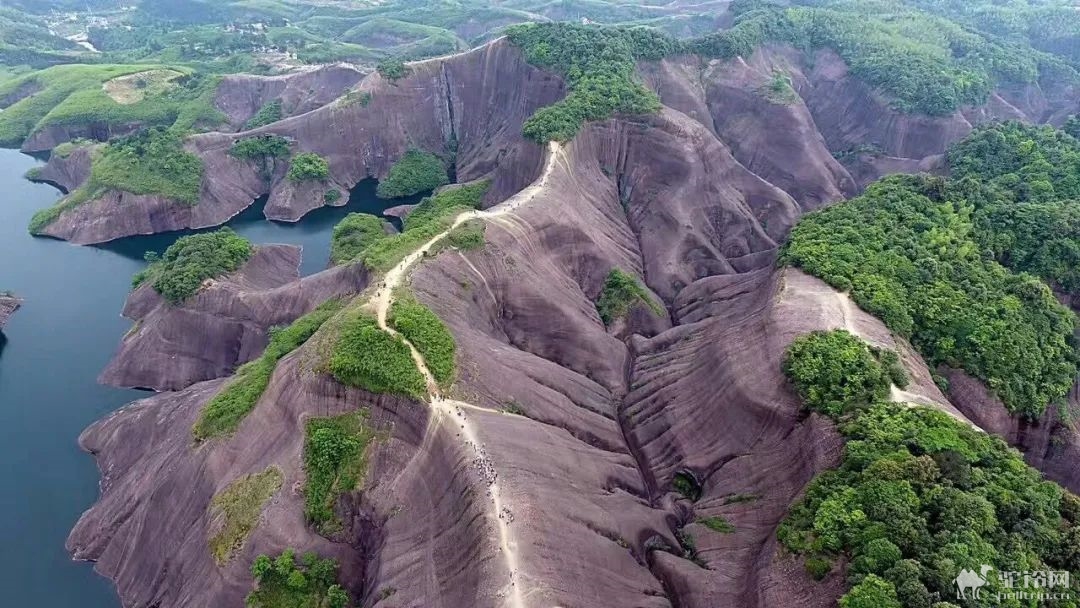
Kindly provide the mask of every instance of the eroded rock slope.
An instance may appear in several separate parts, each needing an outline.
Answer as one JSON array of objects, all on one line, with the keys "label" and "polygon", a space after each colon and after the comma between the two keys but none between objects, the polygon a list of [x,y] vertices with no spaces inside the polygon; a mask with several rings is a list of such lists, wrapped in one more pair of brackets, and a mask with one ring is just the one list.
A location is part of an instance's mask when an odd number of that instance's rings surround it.
[{"label": "eroded rock slope", "polygon": [[[415,147],[454,157],[459,182],[491,176],[490,201],[502,200],[529,183],[541,164],[541,148],[522,139],[520,124],[538,108],[554,102],[564,94],[562,80],[526,64],[518,51],[503,40],[460,55],[411,64],[409,76],[390,82],[376,72],[366,77],[350,94],[317,109],[249,132],[200,134],[189,139],[187,147],[204,159],[205,169],[199,205],[189,206],[157,196],[140,196],[114,191],[65,213],[43,230],[45,234],[82,244],[99,243],[129,235],[221,225],[265,194],[270,196],[264,211],[269,219],[295,221],[309,211],[327,204],[323,194],[329,189],[348,190],[364,178],[384,178],[391,167],[409,148]],[[276,171],[268,181],[255,163],[230,157],[229,150],[237,138],[260,134],[276,134],[292,140],[294,152],[315,152],[329,161],[330,175],[326,181],[294,183],[286,178],[285,171]],[[494,171],[500,165],[509,169]]]},{"label": "eroded rock slope", "polygon": [[[410,141],[437,148],[452,135],[458,142],[458,178],[492,177],[492,205],[536,181],[511,212],[484,215],[485,246],[473,251],[444,250],[402,273],[409,289],[448,324],[458,345],[458,378],[449,393],[423,401],[373,395],[337,384],[324,370],[333,321],[277,366],[266,392],[232,437],[194,445],[190,427],[223,381],[211,380],[133,404],[89,428],[79,442],[97,457],[103,476],[101,499],[83,516],[68,540],[69,550],[115,580],[126,606],[172,608],[238,604],[252,582],[247,566],[258,553],[315,550],[342,561],[342,579],[360,606],[679,608],[832,606],[845,588],[842,573],[815,583],[797,560],[778,551],[775,527],[814,475],[836,464],[842,443],[831,422],[803,411],[780,371],[784,349],[797,335],[817,329],[847,328],[874,344],[898,350],[914,382],[901,397],[963,416],[938,390],[922,360],[841,294],[801,272],[774,268],[778,246],[800,214],[852,193],[861,181],[832,155],[875,134],[894,158],[921,164],[966,130],[957,116],[932,125],[892,113],[881,100],[859,115],[828,122],[854,83],[825,56],[808,76],[788,51],[774,49],[742,62],[704,66],[673,60],[642,68],[667,106],[656,116],[615,119],[590,125],[571,143],[549,152],[520,138],[520,123],[531,110],[562,92],[558,79],[524,66],[516,52],[502,41],[461,56],[415,65],[413,76],[390,85],[371,75],[358,86],[376,92],[367,108],[331,106],[263,129],[289,136],[326,156],[340,185],[381,174]],[[328,540],[303,523],[303,420],[364,408],[382,436],[373,446],[363,488],[337,505],[345,528]],[[218,566],[207,551],[210,498],[234,480],[270,466],[280,467],[286,481],[235,560]],[[594,304],[613,267],[639,277],[662,314],[641,306],[607,328]],[[766,106],[748,96],[779,64],[792,69],[796,100]],[[236,166],[238,181],[207,186],[219,200],[242,201],[266,190]],[[192,141],[206,158],[224,158],[231,135],[209,134]],[[299,288],[294,281],[257,292],[270,305]],[[699,523],[715,515],[731,523],[730,534]],[[244,339],[225,335],[215,353],[240,348]],[[281,209],[300,209],[280,189]],[[923,129],[938,134],[933,146],[922,142]],[[147,338],[146,352],[169,347]],[[169,326],[161,312],[152,325]]]},{"label": "eroded rock slope", "polygon": [[236,272],[211,282],[183,304],[173,305],[157,293],[149,282],[142,285],[128,297],[122,314],[136,323],[122,340],[117,353],[99,377],[101,383],[117,386],[169,390],[177,390],[198,382],[227,376],[240,365],[258,356],[268,344],[268,329],[288,324],[328,299],[362,291],[367,286],[368,272],[360,265],[335,268],[301,279],[299,275],[301,248],[284,245],[259,246],[249,261]]}]

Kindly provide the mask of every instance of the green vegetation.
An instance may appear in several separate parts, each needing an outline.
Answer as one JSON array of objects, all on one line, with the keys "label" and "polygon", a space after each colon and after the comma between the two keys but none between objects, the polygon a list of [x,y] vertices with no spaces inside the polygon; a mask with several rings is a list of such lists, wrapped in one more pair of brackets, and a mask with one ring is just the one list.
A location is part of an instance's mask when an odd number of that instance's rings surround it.
[{"label": "green vegetation", "polygon": [[837,418],[845,412],[855,407],[865,406],[888,397],[892,380],[889,371],[876,357],[869,346],[860,339],[844,330],[814,332],[796,338],[787,350],[783,365],[784,371],[809,409]]},{"label": "green vegetation", "polygon": [[248,475],[234,481],[221,492],[213,497],[210,507],[210,512],[213,528],[216,532],[209,540],[209,549],[217,564],[221,566],[229,562],[243,546],[247,538],[257,525],[266,502],[281,488],[284,478],[283,473],[277,467],[270,467],[261,473]]},{"label": "green vegetation", "polygon": [[340,104],[346,107],[350,106],[354,104],[358,104],[362,107],[367,107],[373,99],[372,93],[368,91],[363,91],[363,92],[353,89],[344,94],[341,99]]},{"label": "green vegetation", "polygon": [[340,190],[334,189],[330,189],[325,192],[323,197],[324,203],[332,205],[342,198],[342,194]]},{"label": "green vegetation", "polygon": [[735,494],[732,494],[724,497],[722,504],[725,505],[745,503],[760,500],[761,496],[756,494],[742,493]]},{"label": "green vegetation", "polygon": [[[585,122],[605,119],[617,114],[646,114],[659,110],[658,98],[634,79],[634,61],[653,60],[678,52],[695,52],[707,57],[731,58],[750,55],[756,47],[769,42],[788,43],[802,49],[835,48],[858,77],[889,95],[899,110],[937,115],[950,114],[963,104],[982,104],[996,81],[1035,82],[1045,70],[1076,80],[1076,71],[1047,54],[962,29],[953,22],[913,8],[895,7],[885,16],[880,8],[837,0],[818,2],[824,6],[783,8],[763,2],[734,3],[731,9],[737,15],[732,29],[691,40],[679,42],[649,28],[603,28],[564,23],[514,25],[506,30],[512,42],[521,48],[529,62],[564,75],[570,92],[564,100],[536,112],[524,125],[525,135],[539,142],[571,139]],[[786,79],[777,74],[765,89],[766,96],[777,104],[794,102],[794,92]]]},{"label": "green vegetation", "polygon": [[[805,6],[784,7],[771,2],[754,0],[732,3],[733,27],[689,40],[674,40],[658,31],[640,27],[599,27],[565,23],[521,24],[506,29],[512,42],[522,48],[529,62],[564,75],[570,92],[564,100],[536,112],[524,126],[525,135],[539,142],[571,139],[585,122],[605,119],[617,114],[649,114],[659,109],[655,95],[636,81],[633,72],[636,60],[655,60],[670,54],[692,52],[706,57],[727,59],[751,55],[757,47],[770,43],[788,44],[807,52],[829,47],[838,53],[858,78],[887,95],[897,110],[944,116],[967,104],[984,104],[995,84],[1037,84],[1042,78],[1079,82],[1080,53],[1075,52],[1080,27],[1057,25],[1076,21],[1063,7],[1037,8],[1018,1],[1005,8],[997,4],[922,0],[883,3],[874,1],[816,0]],[[778,104],[795,101],[790,85],[775,77],[765,89],[766,97]],[[1046,45],[1047,31],[1059,32],[1056,44]],[[970,5],[980,7],[972,12],[957,7]]]},{"label": "green vegetation", "polygon": [[472,184],[445,188],[433,196],[423,199],[405,220],[403,231],[399,234],[386,234],[382,221],[373,216],[364,214],[350,214],[336,227],[331,248],[331,259],[336,263],[358,260],[364,262],[370,269],[386,272],[407,255],[448,228],[457,214],[478,208],[490,183],[485,181]]},{"label": "green vegetation", "polygon": [[1045,203],[1059,200],[1080,198],[1080,141],[1066,132],[1049,126],[1034,126],[1016,122],[1006,122],[981,127],[949,149],[948,163],[952,178],[976,180],[986,187],[985,196],[1000,199],[999,203]]},{"label": "green vegetation", "polygon": [[244,130],[250,130],[279,121],[283,118],[282,103],[280,99],[269,102],[262,106],[256,114],[245,123]]},{"label": "green vegetation", "polygon": [[523,130],[525,136],[538,142],[571,140],[585,122],[607,119],[617,114],[648,114],[657,112],[661,107],[657,96],[638,82],[634,75],[635,61],[660,59],[678,48],[673,40],[654,30],[643,28],[599,28],[567,23],[513,25],[507,31],[510,41],[521,49],[529,63],[557,72],[565,78],[569,91],[563,100],[539,110],[524,123]]},{"label": "green vegetation", "polygon": [[329,166],[327,161],[317,154],[309,152],[297,154],[293,159],[288,174],[288,178],[295,182],[299,182],[307,180],[322,180],[329,177]]},{"label": "green vegetation", "polygon": [[479,220],[470,220],[461,224],[447,235],[446,241],[447,245],[459,250],[468,251],[479,249],[484,247],[485,243],[486,222]]},{"label": "green vegetation", "polygon": [[377,70],[381,76],[385,78],[391,82],[395,82],[399,79],[403,78],[409,74],[409,69],[401,59],[391,58],[380,62],[377,66]]},{"label": "green vegetation", "polygon": [[[511,25],[508,32],[542,65],[563,73],[572,89],[566,100],[536,114],[527,131],[538,140],[571,138],[584,121],[656,110],[655,97],[633,80],[633,61],[693,50],[711,58],[749,55],[761,43],[787,43],[809,54],[820,48],[835,48],[858,76],[891,97],[898,108],[912,112],[949,113],[964,103],[981,102],[994,84],[1032,84],[1075,79],[1080,59],[1080,31],[1073,8],[1061,0],[1007,2],[939,0],[801,0],[790,8],[759,0],[732,2],[733,28],[717,32],[716,7],[698,3],[622,2],[615,0],[521,0],[508,5],[486,1],[418,3],[414,0],[363,3],[260,0],[200,0],[142,3],[134,11],[75,2],[15,3],[0,10],[0,76],[11,75],[12,85],[0,85],[0,106],[24,83],[39,89],[32,103],[10,98],[17,110],[0,118],[0,136],[12,146],[51,121],[93,117],[115,126],[137,123],[185,130],[211,127],[223,118],[212,107],[212,88],[195,81],[233,72],[276,73],[285,54],[306,63],[348,61],[372,64],[391,82],[409,74],[404,61],[462,50],[500,35],[508,25],[547,20],[573,22]],[[282,118],[284,111],[276,100],[265,105],[247,126],[252,128]],[[102,85],[115,77],[137,75],[113,85],[135,96],[112,99]],[[101,53],[91,53],[64,37],[84,33]],[[618,28],[575,25],[586,20]],[[661,32],[699,38],[676,40]],[[55,106],[60,110],[42,123]]]},{"label": "green vegetation", "polygon": [[672,481],[672,488],[681,495],[692,502],[696,502],[701,497],[702,489],[697,479],[690,473],[683,471],[675,474]]},{"label": "green vegetation", "polygon": [[832,570],[832,564],[829,560],[818,557],[808,557],[805,561],[805,568],[808,574],[815,580],[819,581],[824,579]]},{"label": "green vegetation", "polygon": [[1033,39],[1021,35],[1007,41],[996,33],[965,27],[939,15],[948,11],[941,2],[910,0],[907,7],[895,2],[886,7],[876,2],[855,3],[844,0],[820,0],[809,6],[783,8],[764,2],[734,3],[735,21],[733,28],[688,42],[686,48],[706,56],[726,58],[751,54],[756,47],[769,42],[790,44],[805,50],[828,48],[836,50],[857,77],[887,94],[900,111],[940,115],[950,114],[963,105],[984,103],[995,83],[1034,83],[1047,74],[1059,79],[1076,80],[1076,70],[1060,58],[1032,48]]},{"label": "green vegetation", "polygon": [[934,368],[938,363],[962,368],[985,381],[1011,411],[1037,417],[1049,402],[1060,398],[1070,389],[1077,369],[1072,337],[1075,316],[1056,300],[1048,288],[1034,277],[1009,271],[998,263],[983,258],[984,247],[973,224],[974,205],[963,196],[961,189],[940,178],[895,176],[880,180],[855,199],[805,217],[794,229],[781,259],[821,278],[838,289],[849,292],[859,306],[882,319],[889,328],[910,340]]},{"label": "green vegetation", "polygon": [[1038,275],[1057,289],[1071,295],[1080,295],[1080,197],[1080,141],[1063,131],[1011,122],[983,127],[952,147],[948,154],[948,164],[958,192],[951,196],[964,196],[977,208],[973,219],[976,241],[1001,264]]},{"label": "green vegetation", "polygon": [[[224,121],[224,117],[211,104],[219,80],[214,77],[197,74],[186,68],[169,68],[157,65],[61,65],[34,72],[0,83],[0,100],[13,99],[0,115],[0,145],[16,146],[33,133],[51,125],[102,125],[119,130],[134,125],[167,128],[179,136],[194,128],[214,126]],[[141,88],[135,78],[145,74],[151,75],[164,71],[180,74],[167,87]],[[120,77],[124,86],[109,88]],[[132,96],[127,91],[134,87],[140,94]],[[15,95],[20,91],[31,92],[26,96]]]},{"label": "green vegetation", "polygon": [[1080,138],[1080,116],[1076,115],[1070,115],[1062,127],[1062,131],[1074,138]]},{"label": "green vegetation", "polygon": [[98,147],[94,152],[90,176],[86,183],[53,206],[40,210],[32,217],[29,229],[32,234],[37,234],[67,211],[96,198],[111,189],[143,195],[158,195],[193,206],[199,202],[203,171],[203,163],[199,157],[183,150],[181,139],[172,132],[156,129],[152,129],[119,139],[110,144]]},{"label": "green vegetation", "polygon": [[203,172],[203,163],[199,157],[183,150],[181,138],[173,133],[158,129],[152,129],[116,141],[102,148],[101,152],[94,160],[88,188],[119,190],[136,194],[159,195],[191,205],[198,204]]},{"label": "green vegetation", "polygon": [[253,246],[248,240],[236,234],[232,229],[225,227],[213,232],[196,234],[182,237],[170,246],[160,258],[153,255],[147,255],[151,265],[133,278],[133,287],[137,287],[146,281],[150,281],[154,289],[173,305],[179,304],[196,293],[205,281],[239,269],[250,257],[253,252]]},{"label": "green vegetation", "polygon": [[696,522],[705,526],[711,530],[722,533],[732,533],[736,530],[733,525],[729,523],[726,519],[720,516],[710,516],[708,517],[700,517],[695,520]]},{"label": "green vegetation", "polygon": [[[1067,507],[1078,499],[1045,480],[1000,439],[977,431],[936,410],[879,402],[840,427],[848,443],[840,469],[820,475],[777,532],[786,549],[829,563],[841,556],[852,563],[847,577],[853,586],[840,606],[930,606],[932,594],[954,598],[953,580],[961,569],[984,563],[1002,571],[1030,569],[1080,571],[1079,548],[1080,531],[1074,510]],[[989,586],[982,591],[994,598],[1002,583],[991,576]],[[825,568],[816,562],[816,573]]]},{"label": "green vegetation", "polygon": [[237,140],[230,149],[229,154],[237,158],[246,159],[285,158],[289,157],[291,152],[288,140],[283,137],[275,135],[258,135]]},{"label": "green vegetation", "polygon": [[305,513],[308,520],[324,533],[331,532],[341,527],[335,516],[333,507],[340,496],[358,489],[363,482],[366,471],[368,448],[376,438],[376,433],[366,421],[366,412],[362,410],[334,417],[309,419],[306,423],[304,452],[305,484]]},{"label": "green vegetation", "polygon": [[330,255],[331,261],[335,264],[343,264],[355,259],[370,245],[377,241],[388,237],[383,220],[373,215],[361,213],[350,213],[335,226],[332,234]]},{"label": "green vegetation", "polygon": [[391,168],[386,179],[380,182],[377,186],[376,193],[379,198],[397,198],[406,197],[433,190],[449,183],[449,178],[443,161],[437,156],[431,153],[416,149],[409,149]]},{"label": "green vegetation", "polygon": [[76,149],[94,144],[94,141],[82,138],[77,138],[73,140],[59,144],[52,150],[51,155],[61,158],[68,158]]},{"label": "green vegetation", "polygon": [[260,176],[268,182],[272,177],[277,159],[287,159],[291,154],[289,141],[282,137],[274,135],[261,135],[237,140],[230,149],[229,154],[233,157],[252,161],[257,165]]},{"label": "green vegetation", "polygon": [[329,365],[330,373],[342,384],[357,387],[372,393],[387,393],[422,398],[426,392],[426,382],[413,360],[409,348],[401,339],[381,330],[373,317],[358,311],[345,320],[333,345]]},{"label": "green vegetation", "polygon": [[389,311],[388,324],[414,346],[422,356],[431,374],[442,387],[447,387],[453,382],[456,369],[455,355],[456,345],[453,335],[437,315],[418,301],[411,294],[401,293],[394,300]]},{"label": "green vegetation", "polygon": [[286,327],[271,328],[269,344],[260,357],[241,366],[235,373],[232,378],[204,407],[193,429],[193,436],[197,442],[228,435],[235,431],[243,419],[252,411],[268,385],[278,361],[305,343],[330,318],[343,308],[342,300],[331,299]]},{"label": "green vegetation", "polygon": [[255,589],[246,597],[245,604],[250,608],[349,608],[351,600],[347,592],[337,582],[338,564],[332,559],[321,559],[313,553],[305,554],[298,565],[295,560],[295,554],[292,549],[288,549],[274,559],[262,554],[252,563],[252,574],[255,580]]},{"label": "green vegetation", "polygon": [[[955,597],[954,579],[961,569],[987,563],[998,570],[1080,570],[1080,499],[1045,481],[999,438],[986,434],[935,409],[881,402],[865,405],[866,390],[855,390],[841,400],[842,409],[827,412],[841,421],[840,430],[848,442],[839,469],[818,476],[778,530],[778,538],[787,550],[807,555],[806,568],[815,579],[825,578],[837,558],[849,563],[848,581],[853,587],[840,601],[840,606],[913,608],[930,606],[936,597]],[[806,388],[809,395],[834,393],[835,371],[831,366],[798,365],[803,375],[791,379]],[[874,361],[861,355],[857,375],[873,375]],[[827,346],[843,338],[842,350],[850,349],[850,339],[835,331],[836,339],[826,343],[820,333],[815,341]],[[994,598],[1002,585],[996,576],[982,592]],[[792,350],[812,365],[818,355]]]},{"label": "green vegetation", "polygon": [[601,319],[608,327],[617,320],[625,317],[633,307],[639,304],[644,304],[654,315],[663,316],[666,312],[661,305],[654,301],[647,291],[640,284],[634,276],[617,268],[613,268],[606,278],[596,306]]},{"label": "green vegetation", "polygon": [[793,103],[798,100],[798,96],[793,88],[790,77],[782,71],[776,69],[773,73],[769,81],[763,89],[763,93],[764,97],[773,103],[784,105],[788,105]]},{"label": "green vegetation", "polygon": [[37,15],[29,15],[16,9],[29,10],[17,0],[6,4],[0,11],[0,59],[9,64],[31,63],[40,66],[63,61],[80,49],[78,45],[57,35],[50,31],[48,22],[42,17]]}]

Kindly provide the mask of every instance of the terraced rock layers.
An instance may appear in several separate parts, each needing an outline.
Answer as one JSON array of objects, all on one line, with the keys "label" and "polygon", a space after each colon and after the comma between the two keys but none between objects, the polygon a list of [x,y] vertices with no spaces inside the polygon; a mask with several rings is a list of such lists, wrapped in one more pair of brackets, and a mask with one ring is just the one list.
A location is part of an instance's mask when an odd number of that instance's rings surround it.
[{"label": "terraced rock layers", "polygon": [[[357,87],[375,94],[365,110],[334,104],[259,130],[286,135],[326,157],[339,184],[383,172],[410,139],[433,149],[456,137],[459,181],[490,177],[489,208],[456,218],[486,220],[485,247],[467,251],[423,247],[389,273],[367,301],[384,329],[394,286],[405,286],[448,325],[457,342],[459,379],[449,392],[430,387],[427,404],[343,387],[320,369],[327,345],[319,334],[279,362],[266,391],[231,439],[192,446],[190,426],[223,381],[211,380],[134,404],[87,429],[79,442],[96,456],[103,475],[102,497],[72,531],[68,548],[115,580],[126,605],[171,608],[238,604],[252,582],[246,568],[254,556],[293,547],[339,558],[343,582],[363,607],[432,607],[761,608],[775,606],[832,607],[846,585],[840,574],[815,583],[796,559],[778,551],[775,528],[813,476],[837,463],[842,442],[829,420],[804,412],[780,371],[784,350],[796,336],[817,329],[850,328],[875,345],[897,349],[912,381],[903,398],[949,408],[923,361],[878,323],[816,278],[775,268],[776,250],[799,215],[853,192],[864,175],[926,161],[963,129],[963,115],[925,122],[893,113],[825,56],[810,68],[782,48],[729,64],[672,60],[641,68],[666,105],[658,115],[616,118],[586,126],[574,140],[549,152],[520,138],[521,120],[562,92],[560,79],[524,65],[517,51],[500,41],[465,54],[425,63],[392,86],[372,74]],[[371,454],[365,488],[337,504],[344,530],[331,541],[313,533],[303,520],[301,455],[305,417],[341,414],[362,407],[383,437]],[[218,568],[207,552],[208,502],[234,479],[270,467],[283,471],[284,487],[234,561]],[[600,319],[594,303],[614,267],[635,277],[665,310],[659,315],[639,307],[609,329]],[[765,82],[776,67],[790,69],[799,99],[784,105],[761,106],[740,83]],[[840,164],[832,154],[879,136],[893,163]],[[191,142],[208,160],[224,155],[232,135],[207,134]],[[241,178],[206,188],[240,201],[264,190]],[[861,91],[865,108],[838,123],[836,100]],[[734,529],[723,533],[698,521],[722,516]],[[683,496],[674,480],[690,480],[701,491]],[[226,338],[216,348],[235,348]]]}]

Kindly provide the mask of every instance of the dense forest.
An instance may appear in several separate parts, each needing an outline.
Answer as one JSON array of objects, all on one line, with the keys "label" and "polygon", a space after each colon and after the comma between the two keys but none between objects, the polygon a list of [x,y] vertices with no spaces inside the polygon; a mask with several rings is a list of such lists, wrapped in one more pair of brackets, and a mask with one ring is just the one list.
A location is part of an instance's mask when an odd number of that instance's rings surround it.
[{"label": "dense forest", "polygon": [[1080,197],[1080,141],[1065,131],[1016,123],[983,127],[951,148],[948,157],[950,171],[960,192],[970,200],[977,210],[973,219],[977,238],[986,252],[1002,264],[1038,275],[1059,290],[1070,295],[1080,295],[1080,207],[1075,203]]},{"label": "dense forest", "polygon": [[940,195],[945,185],[940,179],[921,177],[890,177],[870,187],[862,196],[805,218],[793,231],[782,259],[820,277],[841,291],[849,291],[858,305],[882,319],[894,332],[909,338],[930,363],[962,368],[985,381],[1012,411],[1038,416],[1049,403],[1064,396],[1073,383],[1077,363],[1072,341],[1075,318],[1035,276],[1014,272],[983,256],[983,248],[975,239],[972,205],[964,199],[954,200]]},{"label": "dense forest", "polygon": [[[936,115],[951,113],[963,105],[982,104],[995,85],[1011,83],[1035,83],[1045,78],[1061,81],[1077,81],[1077,58],[1053,45],[1046,46],[1039,32],[1049,10],[1061,17],[1064,4],[1013,2],[1007,6],[982,4],[979,16],[994,12],[1000,20],[1013,24],[1012,28],[998,27],[993,19],[971,17],[970,9],[954,9],[951,2],[880,2],[809,1],[785,9],[764,0],[743,0],[733,3],[732,10],[736,15],[733,28],[686,42],[690,49],[705,56],[724,57],[744,56],[763,43],[785,43],[807,51],[824,48],[837,52],[860,78],[885,93],[899,110]],[[1078,31],[1070,34],[1055,28],[1066,41],[1061,48],[1074,46]]]},{"label": "dense forest", "polygon": [[850,293],[859,305],[882,319],[894,331],[910,339],[930,363],[962,368],[984,380],[1013,412],[1037,416],[1050,404],[1062,398],[1072,385],[1076,371],[1075,318],[1039,277],[1068,295],[1077,293],[1076,261],[1080,255],[1080,234],[1076,227],[1079,142],[1069,134],[1052,128],[1008,123],[983,127],[952,147],[947,157],[951,177],[899,176],[882,179],[857,198],[804,218],[793,231],[782,258]]},{"label": "dense forest", "polygon": [[967,564],[985,564],[999,571],[1067,571],[1075,578],[1080,571],[1080,498],[1045,480],[1000,438],[983,433],[935,409],[885,402],[891,375],[866,344],[843,330],[810,334],[797,339],[789,351],[785,367],[808,408],[834,418],[847,442],[840,467],[817,477],[780,527],[777,534],[786,550],[805,556],[805,568],[819,580],[845,563],[849,590],[839,601],[841,608],[950,608],[958,603],[967,606],[1076,606],[1069,600],[1036,604],[997,595],[1009,591],[999,577],[990,575],[981,600],[956,600],[955,573]]}]

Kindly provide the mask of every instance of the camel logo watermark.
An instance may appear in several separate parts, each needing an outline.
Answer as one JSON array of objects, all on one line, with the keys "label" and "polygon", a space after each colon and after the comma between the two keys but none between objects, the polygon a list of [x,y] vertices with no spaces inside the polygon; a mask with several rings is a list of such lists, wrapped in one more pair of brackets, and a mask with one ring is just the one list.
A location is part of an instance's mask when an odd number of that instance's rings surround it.
[{"label": "camel logo watermark", "polygon": [[[1072,598],[1070,590],[1070,573],[1066,571],[998,571],[997,578],[1000,584],[987,591],[988,598],[1002,600],[1068,600]],[[966,568],[962,570],[954,580],[957,591],[957,599],[982,599],[984,589],[991,581],[990,571],[996,570],[991,566],[983,564],[977,572]]]},{"label": "camel logo watermark", "polygon": [[[987,565],[983,565],[978,573],[968,569],[962,569],[958,576],[954,579],[954,583],[957,588],[957,599],[976,599],[981,599],[981,588],[988,583],[987,575],[993,568]],[[966,595],[970,591],[971,595],[970,598]]]}]

